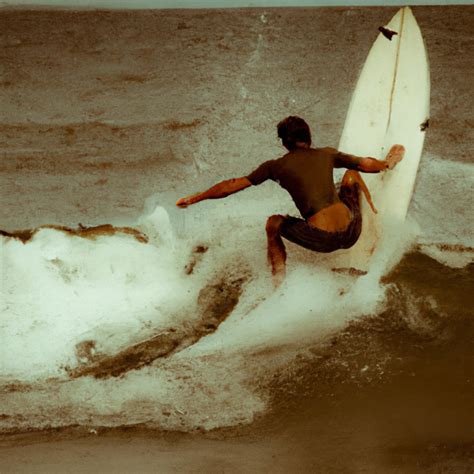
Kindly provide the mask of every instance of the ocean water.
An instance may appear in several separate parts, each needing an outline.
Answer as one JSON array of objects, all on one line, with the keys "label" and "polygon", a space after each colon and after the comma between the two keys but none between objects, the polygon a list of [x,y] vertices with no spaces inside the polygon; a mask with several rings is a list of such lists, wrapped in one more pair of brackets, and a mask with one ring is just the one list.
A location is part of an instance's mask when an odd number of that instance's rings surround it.
[{"label": "ocean water", "polygon": [[[281,76],[281,85],[270,93],[273,69],[293,70],[279,52],[283,46],[289,57],[297,52],[284,39],[283,26],[302,20],[306,13],[294,10],[253,14],[239,12],[201,16],[197,13],[141,14],[141,24],[136,16],[42,12],[33,27],[31,13],[16,17],[4,39],[12,77],[1,84],[11,114],[2,118],[4,230],[15,235],[0,235],[1,280],[0,371],[0,429],[3,433],[77,425],[91,427],[135,426],[189,432],[249,424],[278,406],[279,400],[297,399],[307,392],[330,391],[340,384],[381,385],[394,378],[415,347],[439,354],[456,346],[467,381],[474,371],[472,350],[473,216],[473,165],[467,157],[468,107],[461,94],[451,98],[446,72],[452,48],[465,48],[473,37],[463,36],[455,44],[449,28],[456,24],[454,14],[445,17],[444,43],[435,49],[441,12],[418,10],[433,53],[434,92],[433,119],[406,221],[389,228],[385,257],[374,262],[367,275],[356,276],[332,270],[343,265],[343,257],[318,255],[288,244],[288,276],[281,288],[273,290],[266,260],[265,219],[273,213],[295,212],[287,194],[269,183],[223,200],[203,202],[184,211],[174,208],[175,199],[229,173],[250,170],[265,148],[281,153],[267,137],[271,115],[309,114],[309,120],[320,124],[320,139],[336,143],[350,95],[338,72],[344,67],[352,82],[368,48],[358,47],[350,61],[337,50],[350,40],[369,46],[368,32],[350,30],[353,20],[387,21],[393,12],[375,9],[310,13],[311,20],[292,31],[301,42],[311,30],[311,41],[321,46],[317,58],[327,69],[304,66],[296,79],[302,81],[297,88]],[[85,237],[56,228],[78,224],[95,225],[113,222],[115,229],[104,228]],[[190,63],[164,60],[177,43]],[[323,91],[314,112],[307,111],[315,85]],[[136,75],[135,67],[155,63],[155,71]],[[95,22],[87,38],[79,31],[92,17]],[[43,33],[50,22],[58,26],[53,40]],[[185,39],[167,35],[173,21]],[[158,27],[161,48],[149,48]],[[191,77],[196,85],[194,96],[185,89]],[[448,97],[456,110],[456,119],[446,104]],[[27,111],[20,97],[34,105]],[[174,82],[156,72],[166,70]],[[109,35],[119,32],[113,47]],[[31,235],[14,233],[29,227]],[[116,47],[131,48],[119,54]],[[150,120],[157,113],[162,121]]]}]

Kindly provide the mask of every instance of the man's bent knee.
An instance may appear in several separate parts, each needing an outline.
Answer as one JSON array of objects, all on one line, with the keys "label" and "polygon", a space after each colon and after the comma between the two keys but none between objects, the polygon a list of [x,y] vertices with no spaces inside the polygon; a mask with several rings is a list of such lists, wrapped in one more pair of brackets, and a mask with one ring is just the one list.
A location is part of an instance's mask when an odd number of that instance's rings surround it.
[{"label": "man's bent knee", "polygon": [[359,172],[355,170],[347,170],[344,175],[341,182],[341,185],[352,185],[359,182]]},{"label": "man's bent knee", "polygon": [[279,230],[285,219],[285,216],[281,215],[271,215],[267,220],[266,225],[266,229],[267,233],[271,234],[275,234],[279,232]]}]

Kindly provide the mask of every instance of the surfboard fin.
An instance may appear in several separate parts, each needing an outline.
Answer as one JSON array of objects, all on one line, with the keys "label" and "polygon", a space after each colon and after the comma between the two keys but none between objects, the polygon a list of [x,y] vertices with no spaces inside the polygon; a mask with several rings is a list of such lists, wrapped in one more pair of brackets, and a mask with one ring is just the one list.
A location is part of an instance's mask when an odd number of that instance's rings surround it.
[{"label": "surfboard fin", "polygon": [[398,35],[398,33],[382,26],[381,25],[378,29],[383,35],[385,37],[389,40],[391,41],[393,36],[396,35]]},{"label": "surfboard fin", "polygon": [[429,127],[430,123],[430,119],[428,118],[421,124],[420,125],[420,130],[422,131],[426,131]]}]

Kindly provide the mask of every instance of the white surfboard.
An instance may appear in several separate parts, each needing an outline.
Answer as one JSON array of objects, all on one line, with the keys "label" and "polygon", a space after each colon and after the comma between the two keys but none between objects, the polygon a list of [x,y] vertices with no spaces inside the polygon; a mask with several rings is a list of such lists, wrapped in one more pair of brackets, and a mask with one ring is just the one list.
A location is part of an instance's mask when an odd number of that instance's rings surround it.
[{"label": "white surfboard", "polygon": [[385,28],[396,33],[390,39],[380,32],[370,51],[359,78],[352,97],[339,145],[341,151],[364,157],[368,156],[383,159],[393,144],[403,144],[406,150],[404,159],[393,171],[377,174],[362,174],[372,195],[378,214],[374,216],[362,196],[363,229],[359,241],[348,253],[349,257],[348,266],[368,271],[370,260],[383,236],[383,231],[388,225],[404,221],[412,195],[418,167],[422,151],[429,112],[430,84],[428,59],[420,30],[410,8],[406,7],[399,10]]}]

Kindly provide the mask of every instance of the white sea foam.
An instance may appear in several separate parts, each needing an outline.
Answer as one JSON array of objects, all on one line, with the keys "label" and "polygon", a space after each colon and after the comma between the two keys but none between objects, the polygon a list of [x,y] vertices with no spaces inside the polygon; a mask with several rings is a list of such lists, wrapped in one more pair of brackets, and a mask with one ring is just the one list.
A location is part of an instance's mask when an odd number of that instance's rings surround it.
[{"label": "white sea foam", "polygon": [[[341,326],[350,318],[373,311],[383,297],[383,289],[372,283],[360,293],[352,291],[353,279],[304,262],[290,264],[288,279],[277,292],[273,292],[266,261],[264,230],[265,217],[276,204],[263,198],[251,211],[242,204],[226,206],[226,215],[207,215],[208,228],[201,223],[210,205],[206,204],[182,222],[182,236],[174,240],[171,220],[161,207],[140,219],[139,228],[152,237],[150,243],[144,244],[127,235],[106,236],[91,240],[71,236],[52,229],[40,230],[28,244],[2,237],[3,281],[1,339],[2,381],[36,383],[38,388],[29,392],[7,392],[2,395],[3,428],[22,427],[23,422],[7,417],[28,410],[27,426],[39,427],[77,423],[112,425],[143,422],[168,429],[191,429],[197,426],[207,429],[251,421],[265,406],[265,394],[259,393],[257,380],[277,369],[280,364],[244,355],[266,347],[297,346],[322,337]],[[113,354],[170,327],[188,327],[196,316],[199,290],[207,283],[229,275],[251,275],[235,310],[215,332],[177,354],[140,370],[132,370],[119,379],[97,380],[87,377],[69,381],[63,367],[81,365],[74,350],[78,343],[92,339],[98,352]],[[183,271],[194,245],[210,246],[190,276]],[[41,385],[50,376],[58,377],[58,381]]]}]

